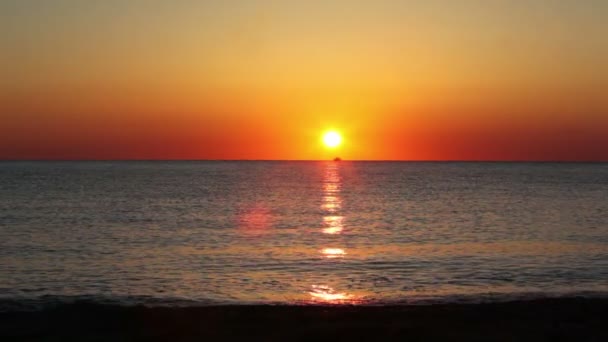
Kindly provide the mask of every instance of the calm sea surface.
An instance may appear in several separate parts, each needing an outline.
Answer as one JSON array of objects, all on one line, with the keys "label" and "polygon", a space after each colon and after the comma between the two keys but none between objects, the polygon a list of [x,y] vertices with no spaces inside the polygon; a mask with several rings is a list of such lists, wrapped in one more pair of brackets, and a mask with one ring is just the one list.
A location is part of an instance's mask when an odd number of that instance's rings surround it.
[{"label": "calm sea surface", "polygon": [[0,162],[0,300],[34,304],[82,299],[114,303],[162,305],[269,303],[413,303],[502,300],[520,298],[571,295],[608,296],[608,164],[520,163],[302,162]]}]

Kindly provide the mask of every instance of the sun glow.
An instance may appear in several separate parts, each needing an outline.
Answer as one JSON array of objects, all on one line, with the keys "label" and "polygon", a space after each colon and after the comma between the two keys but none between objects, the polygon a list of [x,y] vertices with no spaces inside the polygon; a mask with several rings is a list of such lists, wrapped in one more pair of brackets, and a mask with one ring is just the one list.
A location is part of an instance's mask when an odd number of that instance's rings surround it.
[{"label": "sun glow", "polygon": [[325,133],[324,134],[322,138],[324,145],[329,148],[334,148],[338,147],[341,143],[342,142],[342,138],[340,134],[338,132],[334,131],[329,131]]}]

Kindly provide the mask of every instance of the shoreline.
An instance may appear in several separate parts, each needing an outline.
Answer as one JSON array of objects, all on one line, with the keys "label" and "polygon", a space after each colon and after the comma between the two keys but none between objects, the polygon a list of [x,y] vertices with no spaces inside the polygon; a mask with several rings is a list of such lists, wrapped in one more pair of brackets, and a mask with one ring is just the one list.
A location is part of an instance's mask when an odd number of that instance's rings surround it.
[{"label": "shoreline", "polygon": [[0,337],[3,341],[14,340],[58,341],[65,340],[127,341],[132,340],[160,341],[171,340],[183,341],[198,340],[262,340],[266,341],[309,340],[411,340],[527,341],[561,340],[608,341],[608,298],[554,298],[519,301],[476,304],[453,304],[382,306],[333,305],[240,305],[185,307],[161,307],[123,306],[83,303],[65,304],[37,311],[0,312]]}]

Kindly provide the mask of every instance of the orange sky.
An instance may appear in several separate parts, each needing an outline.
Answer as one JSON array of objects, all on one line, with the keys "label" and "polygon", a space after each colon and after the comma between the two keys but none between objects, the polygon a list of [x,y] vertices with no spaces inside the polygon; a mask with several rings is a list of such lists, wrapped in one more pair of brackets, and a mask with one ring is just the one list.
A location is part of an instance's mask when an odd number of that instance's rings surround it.
[{"label": "orange sky", "polygon": [[[62,0],[47,2],[9,0],[0,3],[0,118],[0,159],[327,159],[339,155],[345,159],[454,160],[608,160],[608,26],[608,3],[603,1],[421,1],[236,1],[116,1],[90,2]],[[334,128],[344,135],[344,143],[338,150],[328,151],[319,143],[322,132]]]}]

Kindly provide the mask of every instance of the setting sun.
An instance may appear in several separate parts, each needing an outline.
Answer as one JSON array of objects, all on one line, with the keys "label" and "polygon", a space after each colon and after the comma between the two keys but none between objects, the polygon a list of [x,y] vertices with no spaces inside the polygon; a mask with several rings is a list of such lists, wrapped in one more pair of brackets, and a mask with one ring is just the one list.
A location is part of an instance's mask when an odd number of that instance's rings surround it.
[{"label": "setting sun", "polygon": [[341,136],[338,132],[334,131],[328,131],[330,132],[326,132],[323,136],[323,142],[325,146],[329,148],[333,148],[337,147],[341,144],[342,140]]}]

